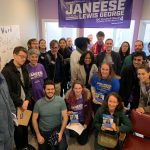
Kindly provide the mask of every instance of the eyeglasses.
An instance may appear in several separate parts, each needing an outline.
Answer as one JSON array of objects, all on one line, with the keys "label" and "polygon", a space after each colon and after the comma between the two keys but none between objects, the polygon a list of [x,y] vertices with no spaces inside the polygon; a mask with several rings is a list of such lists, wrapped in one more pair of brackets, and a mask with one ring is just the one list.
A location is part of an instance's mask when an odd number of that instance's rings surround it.
[{"label": "eyeglasses", "polygon": [[18,56],[22,59],[26,59],[27,57],[28,56],[20,55],[16,55]]}]

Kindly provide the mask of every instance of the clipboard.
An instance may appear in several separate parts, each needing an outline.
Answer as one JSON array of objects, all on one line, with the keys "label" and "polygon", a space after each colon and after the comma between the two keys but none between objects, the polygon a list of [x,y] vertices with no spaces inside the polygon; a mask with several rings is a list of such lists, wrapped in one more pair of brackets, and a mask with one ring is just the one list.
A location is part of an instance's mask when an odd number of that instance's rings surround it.
[{"label": "clipboard", "polygon": [[29,122],[32,112],[33,111],[28,110],[22,111],[21,110],[18,106],[17,110],[17,114],[18,124],[19,125],[27,126]]}]

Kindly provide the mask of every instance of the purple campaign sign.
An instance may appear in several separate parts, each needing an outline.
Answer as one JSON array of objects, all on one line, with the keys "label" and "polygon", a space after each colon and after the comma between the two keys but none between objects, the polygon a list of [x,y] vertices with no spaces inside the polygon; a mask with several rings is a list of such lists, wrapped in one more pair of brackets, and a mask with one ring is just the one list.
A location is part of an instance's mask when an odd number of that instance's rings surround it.
[{"label": "purple campaign sign", "polygon": [[133,0],[58,0],[59,25],[60,27],[79,28],[129,28],[131,19],[132,7]]}]

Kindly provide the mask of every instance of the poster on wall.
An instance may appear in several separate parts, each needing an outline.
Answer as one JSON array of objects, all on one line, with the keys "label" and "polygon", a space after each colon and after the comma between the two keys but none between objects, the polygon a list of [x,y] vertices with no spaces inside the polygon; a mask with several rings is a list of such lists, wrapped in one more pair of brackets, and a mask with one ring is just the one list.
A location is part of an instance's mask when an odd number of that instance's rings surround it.
[{"label": "poster on wall", "polygon": [[59,25],[60,27],[79,28],[129,28],[131,19],[132,9],[133,0],[58,0],[58,7],[59,21]]},{"label": "poster on wall", "polygon": [[1,65],[1,69],[3,68],[6,63],[10,61],[10,59],[12,59],[13,54],[13,50],[15,47],[20,45],[21,44],[20,39],[20,32],[19,25],[11,25],[7,26],[0,26],[0,55]]}]

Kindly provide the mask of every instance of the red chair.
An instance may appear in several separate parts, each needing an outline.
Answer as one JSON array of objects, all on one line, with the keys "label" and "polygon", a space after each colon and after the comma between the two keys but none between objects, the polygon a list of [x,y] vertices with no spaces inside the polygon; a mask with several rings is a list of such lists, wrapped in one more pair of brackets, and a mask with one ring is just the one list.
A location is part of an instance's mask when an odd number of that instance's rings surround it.
[{"label": "red chair", "polygon": [[[131,133],[128,134],[123,144],[122,149],[123,150],[150,150],[150,114],[141,114],[137,113],[134,109],[131,113],[130,119],[132,124],[133,134]],[[135,131],[136,132],[143,135],[148,138],[142,138],[135,135]]]}]

